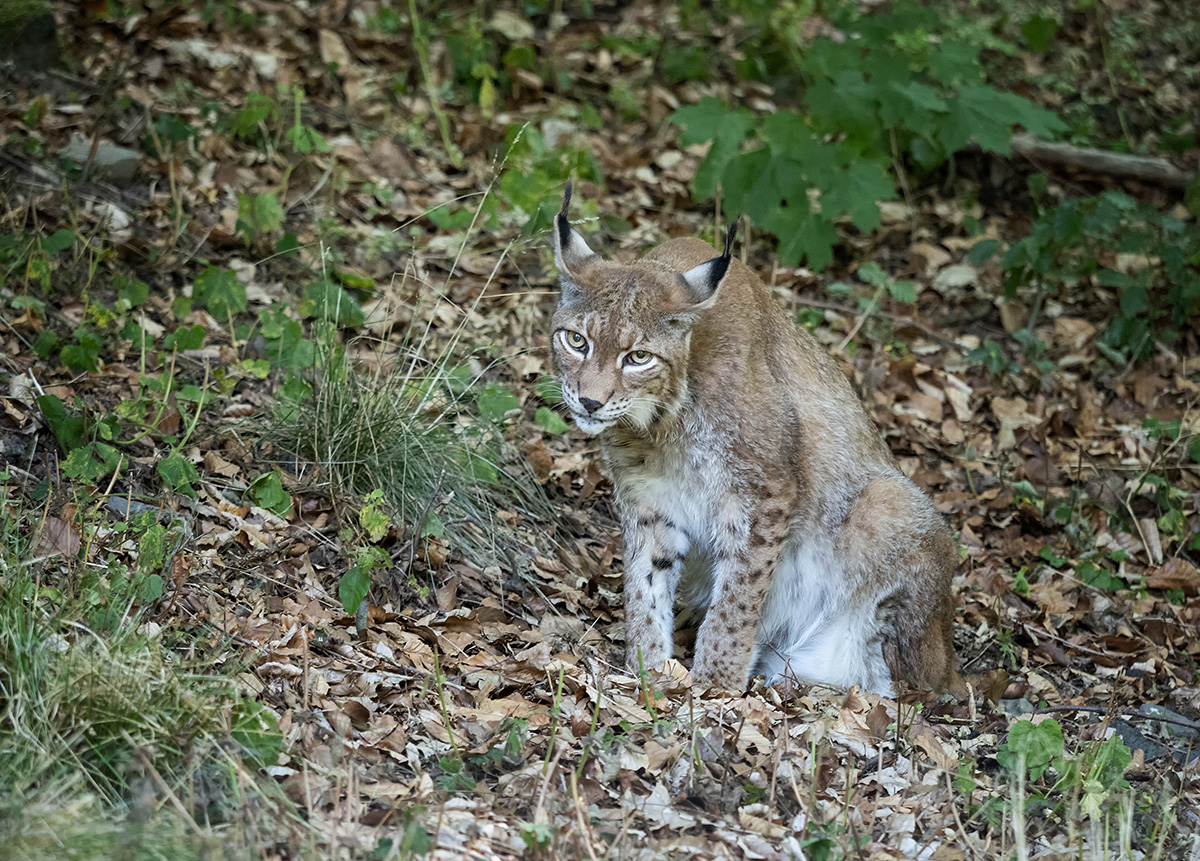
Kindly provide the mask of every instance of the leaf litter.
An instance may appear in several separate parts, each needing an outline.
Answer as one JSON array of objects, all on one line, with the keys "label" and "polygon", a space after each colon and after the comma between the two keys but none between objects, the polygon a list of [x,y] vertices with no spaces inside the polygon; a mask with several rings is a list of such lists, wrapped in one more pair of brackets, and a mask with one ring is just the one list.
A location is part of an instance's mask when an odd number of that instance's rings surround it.
[{"label": "leaf litter", "polygon": [[[95,81],[112,75],[111,33],[94,20],[70,35],[84,80],[50,86],[45,121],[33,135],[20,123],[39,90],[22,84],[0,103],[4,133],[57,152],[91,111],[106,138],[128,142],[154,110],[196,130],[168,159],[145,154],[128,189],[85,183],[71,200],[42,178],[6,192],[11,217],[55,226],[72,210],[86,231],[106,228],[118,256],[156,278],[142,326],[167,328],[173,301],[208,288],[199,258],[222,262],[244,287],[245,305],[192,310],[180,322],[204,327],[208,347],[178,353],[187,371],[239,363],[224,317],[299,297],[298,272],[239,239],[237,194],[276,190],[306,266],[321,267],[319,219],[333,219],[346,242],[345,268],[379,284],[350,352],[366,369],[393,368],[416,330],[430,356],[467,337],[469,378],[506,385],[519,413],[504,427],[504,456],[540,485],[558,513],[552,524],[521,510],[497,511],[494,564],[472,565],[459,547],[401,524],[389,541],[411,547],[377,578],[364,628],[341,608],[337,579],[354,560],[339,531],[354,506],[318,476],[284,475],[295,504],[286,516],[244,501],[258,455],[229,422],[269,411],[266,384],[243,372],[222,398],[223,423],[207,423],[183,455],[198,470],[197,494],[160,500],[192,533],[170,560],[155,622],[201,633],[250,659],[240,682],[279,718],[286,750],[269,768],[333,857],[362,857],[416,826],[433,857],[671,857],[993,857],[1014,851],[1010,809],[988,804],[1015,791],[996,757],[1017,724],[1056,720],[1077,756],[1115,735],[1133,752],[1125,777],[1147,799],[1166,793],[1179,823],[1174,848],[1196,833],[1200,579],[1195,563],[1200,480],[1189,447],[1199,431],[1196,333],[1139,366],[1113,367],[1095,347],[1105,302],[1082,292],[1048,301],[1034,328],[1053,371],[993,374],[972,355],[1029,320],[1028,295],[1005,302],[995,266],[971,264],[963,216],[979,219],[984,236],[1019,237],[1021,206],[922,199],[889,217],[875,235],[846,237],[855,257],[915,283],[915,304],[886,298],[862,312],[873,287],[844,259],[830,276],[774,267],[769,249],[752,241],[744,252],[777,293],[843,363],[901,464],[959,530],[965,558],[956,582],[958,654],[983,696],[974,704],[803,687],[792,693],[756,686],[738,697],[697,690],[681,662],[650,682],[622,674],[621,547],[593,440],[545,430],[537,382],[549,371],[545,329],[554,299],[547,247],[520,237],[518,213],[474,230],[431,222],[431,212],[471,212],[504,169],[491,156],[507,128],[537,128],[594,154],[606,183],[581,183],[581,197],[596,201],[611,252],[626,258],[669,236],[711,232],[712,214],[691,209],[688,185],[704,153],[664,133],[666,113],[707,93],[697,84],[644,86],[636,119],[606,105],[600,127],[546,120],[558,98],[549,80],[526,70],[495,117],[469,104],[453,118],[460,168],[436,142],[432,118],[415,139],[402,126],[434,110],[419,87],[388,95],[386,70],[417,66],[409,41],[379,32],[337,5],[273,8],[274,24],[224,26],[190,13],[127,22],[136,51],[118,85],[129,107],[105,106]],[[47,321],[32,315],[6,321],[5,352],[46,391],[104,409],[138,392],[133,351],[80,375],[31,354],[28,343]],[[313,151],[293,170],[271,150],[290,145],[282,134],[253,144],[276,119],[223,130],[178,91],[241,105],[278,84],[304,86],[303,120],[329,147],[293,136],[290,146]],[[604,93],[612,76],[644,74],[640,58],[584,49],[601,24],[559,30],[552,54],[582,93]],[[1065,855],[1079,834],[1093,852],[1105,844],[1079,808],[1044,806],[1031,814],[1032,855]],[[83,547],[71,505],[50,508],[39,534],[38,554],[73,558]],[[15,384],[4,399],[3,439],[28,438],[40,424],[30,393]],[[149,438],[130,448],[126,497],[151,499],[157,446]],[[498,39],[530,45],[523,19],[501,10],[489,26]],[[609,9],[613,33],[634,33],[653,22],[653,11]],[[54,455],[25,444],[22,472],[43,477]],[[78,326],[86,309],[81,302],[48,309],[48,322]],[[100,542],[135,562],[137,545],[102,531]],[[188,417],[171,410],[158,417],[160,433],[173,434]],[[756,84],[729,94],[767,104],[774,94]],[[837,279],[850,285],[840,297],[824,289]],[[146,267],[147,248],[162,249],[158,264]]]}]

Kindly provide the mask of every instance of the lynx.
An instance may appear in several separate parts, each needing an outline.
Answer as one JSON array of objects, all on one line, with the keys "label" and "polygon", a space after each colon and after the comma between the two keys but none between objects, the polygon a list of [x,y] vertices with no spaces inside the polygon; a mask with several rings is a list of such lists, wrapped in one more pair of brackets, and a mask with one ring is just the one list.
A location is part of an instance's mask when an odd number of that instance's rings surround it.
[{"label": "lynx", "polygon": [[561,276],[561,299],[553,318],[552,359],[566,405],[580,430],[599,437],[624,532],[626,664],[631,671],[658,667],[672,655],[676,607],[702,615],[691,674],[698,681],[742,691],[755,674],[769,681],[825,683],[893,694],[899,681],[924,689],[963,693],[953,650],[951,578],[957,562],[956,541],[929,499],[902,473],[849,383],[812,336],[792,323],[754,272],[730,254],[736,228],[729,229],[722,254],[698,238],[671,239],[630,265],[606,261],[594,253],[568,220],[569,184],[555,224],[555,260]]}]

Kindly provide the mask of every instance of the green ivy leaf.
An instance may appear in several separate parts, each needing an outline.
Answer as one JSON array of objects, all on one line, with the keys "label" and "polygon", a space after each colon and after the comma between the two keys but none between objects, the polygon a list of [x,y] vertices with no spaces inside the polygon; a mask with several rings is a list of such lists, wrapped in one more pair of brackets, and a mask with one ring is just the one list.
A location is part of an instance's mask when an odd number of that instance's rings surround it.
[{"label": "green ivy leaf", "polygon": [[234,314],[245,311],[247,307],[247,298],[245,288],[238,280],[234,272],[228,268],[209,266],[196,279],[193,286],[193,300],[205,306],[218,320],[225,321]]},{"label": "green ivy leaf", "polygon": [[198,481],[199,477],[194,465],[177,452],[173,452],[158,463],[155,468],[169,488],[193,499],[197,498],[196,490],[192,487],[192,482]]},{"label": "green ivy leaf", "polygon": [[535,424],[552,434],[561,434],[568,431],[569,427],[565,421],[555,412],[547,407],[539,407],[535,415]]},{"label": "green ivy leaf", "polygon": [[146,282],[127,276],[117,276],[113,281],[118,293],[118,299],[128,304],[130,308],[139,306],[147,301],[149,294],[149,286]]},{"label": "green ivy leaf", "polygon": [[882,287],[887,283],[888,277],[880,265],[873,261],[869,261],[862,264],[857,271],[857,276],[866,283],[876,287]]},{"label": "green ivy leaf", "polygon": [[312,366],[316,360],[316,345],[304,337],[304,332],[300,323],[288,317],[281,308],[263,309],[259,316],[260,324],[266,343],[266,357],[277,368],[288,370],[298,370]]},{"label": "green ivy leaf", "polygon": [[378,542],[386,535],[390,520],[384,508],[382,491],[374,490],[369,494],[359,515],[360,525],[366,530],[371,541]]},{"label": "green ivy leaf", "polygon": [[296,152],[306,154],[314,152],[326,153],[331,152],[331,147],[319,133],[310,126],[299,124],[285,130],[284,137]]},{"label": "green ivy leaf", "polygon": [[555,377],[551,375],[543,375],[536,386],[536,390],[538,397],[549,404],[557,404],[562,403],[562,392],[561,385]]},{"label": "green ivy leaf", "polygon": [[48,236],[39,237],[38,242],[41,250],[52,256],[54,256],[65,250],[73,245],[77,237],[74,231],[64,228],[56,231],[52,234]]},{"label": "green ivy leaf", "polygon": [[72,449],[63,463],[64,474],[69,478],[91,485],[99,484],[100,479],[110,474],[117,466],[120,461],[120,454],[113,446],[99,442]]},{"label": "green ivy leaf", "polygon": [[139,600],[146,603],[150,603],[156,601],[161,598],[164,592],[162,576],[157,573],[153,573],[145,576],[141,578],[137,586],[137,596]]},{"label": "green ivy leaf", "polygon": [[980,240],[973,245],[968,255],[967,259],[970,264],[977,265],[981,264],[990,259],[997,253],[1000,247],[999,240],[988,238]]},{"label": "green ivy leaf", "polygon": [[1123,779],[1124,772],[1132,761],[1132,753],[1119,736],[1113,735],[1102,743],[1093,746],[1085,753],[1083,767],[1085,774],[1083,808],[1088,815],[1094,815],[1099,812],[1101,805],[1113,791],[1128,787],[1128,782]]},{"label": "green ivy leaf", "polygon": [[166,539],[166,530],[163,525],[156,523],[149,527],[143,535],[140,542],[137,562],[139,571],[144,574],[159,571],[165,561]]},{"label": "green ivy leaf", "polygon": [[719,179],[723,173],[728,162],[736,156],[743,141],[748,138],[755,124],[755,117],[745,109],[731,110],[720,100],[714,97],[705,97],[696,105],[679,108],[668,117],[670,121],[685,128],[680,139],[685,146],[712,140],[712,145],[692,184],[694,192],[698,197],[706,199],[715,196]]},{"label": "green ivy leaf", "polygon": [[65,454],[86,445],[86,423],[83,417],[68,414],[62,400],[57,395],[40,395],[36,400],[48,425]]},{"label": "green ivy leaf", "polygon": [[273,193],[238,193],[238,221],[250,240],[265,233],[273,232],[281,228],[285,217],[285,212]]},{"label": "green ivy leaf", "polygon": [[59,343],[60,339],[56,332],[52,329],[44,329],[34,342],[33,349],[36,355],[40,358],[44,358],[52,353]]},{"label": "green ivy leaf", "polygon": [[438,538],[442,538],[445,533],[445,522],[434,512],[429,512],[426,516],[424,523],[421,528],[420,537],[425,538],[431,537]]},{"label": "green ivy leaf", "polygon": [[833,221],[845,213],[859,230],[866,232],[875,230],[881,224],[881,213],[877,202],[895,198],[895,187],[887,168],[879,162],[860,160],[853,162],[830,181],[829,186],[822,188],[822,215]]},{"label": "green ivy leaf", "polygon": [[1039,15],[1034,15],[1027,19],[1021,26],[1021,32],[1032,51],[1039,53],[1044,53],[1050,49],[1054,43],[1058,30],[1058,24],[1055,19]]},{"label": "green ivy leaf", "polygon": [[368,593],[370,586],[370,570],[356,565],[346,571],[340,579],[338,592],[343,608],[347,614],[355,614]]},{"label": "green ivy leaf", "polygon": [[892,281],[887,284],[887,289],[893,299],[899,302],[907,304],[915,304],[917,297],[916,286],[914,282],[905,280],[899,281]]},{"label": "green ivy leaf", "polygon": [[1149,307],[1149,301],[1145,288],[1140,286],[1131,286],[1122,290],[1120,298],[1121,314],[1126,317],[1134,317],[1146,313]]},{"label": "green ivy leaf", "polygon": [[1038,553],[1038,557],[1044,560],[1053,568],[1060,568],[1069,561],[1067,558],[1057,556],[1049,545],[1041,547]]},{"label": "green ivy leaf", "polygon": [[283,488],[280,475],[276,471],[259,475],[250,485],[250,490],[256,504],[283,518],[289,517],[292,510],[293,500],[289,493]]},{"label": "green ivy leaf", "polygon": [[101,339],[94,333],[82,327],[75,332],[76,343],[64,347],[59,356],[64,366],[73,371],[79,373],[99,370],[99,356],[103,345]]},{"label": "green ivy leaf", "polygon": [[809,212],[796,219],[792,233],[771,228],[780,238],[780,260],[783,265],[792,266],[797,265],[806,258],[809,267],[815,270],[823,269],[832,259],[834,246],[838,239],[835,224],[816,213]]},{"label": "green ivy leaf", "polygon": [[1125,582],[1114,576],[1106,570],[1090,562],[1080,562],[1074,573],[1084,584],[1107,591],[1117,591],[1125,588]]},{"label": "green ivy leaf", "polygon": [[167,352],[193,350],[202,348],[205,334],[204,325],[196,324],[192,326],[181,326],[171,333],[165,336],[163,343],[163,349]]}]

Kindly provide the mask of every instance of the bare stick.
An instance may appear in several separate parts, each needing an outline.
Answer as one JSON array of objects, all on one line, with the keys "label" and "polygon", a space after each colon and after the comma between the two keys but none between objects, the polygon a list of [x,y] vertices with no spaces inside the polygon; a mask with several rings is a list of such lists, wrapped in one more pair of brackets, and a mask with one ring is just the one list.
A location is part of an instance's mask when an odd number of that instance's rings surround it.
[{"label": "bare stick", "polygon": [[1058,706],[1046,706],[1039,708],[1037,712],[1053,712],[1057,713],[1076,712],[1081,712],[1106,716],[1110,715],[1119,719],[1148,720],[1178,726],[1200,732],[1200,723],[1137,712],[1111,712],[1107,708],[1099,706],[1065,705]]},{"label": "bare stick", "polygon": [[1080,168],[1108,175],[1138,179],[1171,187],[1186,187],[1194,176],[1178,168],[1170,162],[1163,158],[1108,152],[1096,149],[1080,147],[1070,144],[1045,141],[1028,134],[1017,134],[1012,136],[1012,153],[1036,162],[1044,162]]}]

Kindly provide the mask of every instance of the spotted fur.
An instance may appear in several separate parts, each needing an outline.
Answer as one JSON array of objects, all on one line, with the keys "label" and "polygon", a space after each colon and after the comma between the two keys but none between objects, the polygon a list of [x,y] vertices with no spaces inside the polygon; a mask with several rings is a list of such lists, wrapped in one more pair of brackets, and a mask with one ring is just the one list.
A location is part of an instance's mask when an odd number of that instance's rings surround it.
[{"label": "spotted fur", "polygon": [[899,680],[924,688],[962,692],[953,650],[951,579],[957,560],[955,540],[928,498],[901,472],[843,374],[809,334],[793,325],[756,275],[730,254],[732,231],[721,254],[699,238],[671,239],[631,265],[606,261],[596,256],[566,218],[569,189],[555,226],[556,259],[562,279],[562,298],[553,318],[552,357],[565,401],[579,428],[599,436],[621,516],[625,543],[626,664],[632,670],[657,667],[672,654],[676,607],[703,614],[692,671],[695,678],[740,691],[753,674],[893,692]]}]

